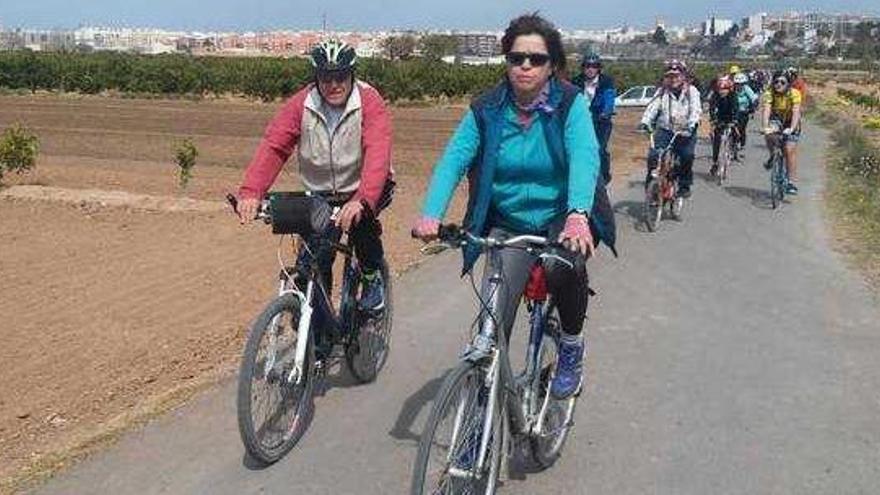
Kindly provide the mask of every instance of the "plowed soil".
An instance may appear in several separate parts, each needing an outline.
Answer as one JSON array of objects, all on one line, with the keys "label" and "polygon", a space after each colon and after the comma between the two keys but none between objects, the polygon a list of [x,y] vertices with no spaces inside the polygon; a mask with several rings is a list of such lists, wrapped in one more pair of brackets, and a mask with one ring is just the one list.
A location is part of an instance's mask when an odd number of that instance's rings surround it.
[{"label": "plowed soil", "polygon": [[[274,293],[277,243],[264,225],[241,227],[221,205],[225,193],[234,191],[267,122],[278,106],[238,101],[161,101],[39,95],[30,97],[0,97],[0,129],[18,120],[37,132],[43,145],[36,170],[23,176],[5,176],[6,190],[0,190],[0,303],[0,491],[14,487],[11,480],[50,471],[129,424],[178,402],[180,398],[234,369],[248,322]],[[386,246],[392,266],[399,271],[419,259],[418,247],[408,236],[432,167],[465,107],[394,108],[395,139],[394,160],[399,185],[394,204],[384,216]],[[615,166],[619,178],[643,156],[644,140],[627,131],[635,127],[636,112],[621,114],[615,136]],[[200,151],[192,182],[185,192],[178,189],[172,157],[174,143],[191,137]],[[275,188],[284,189],[297,187],[293,172],[285,172]],[[449,217],[459,218],[463,203],[459,197]],[[21,185],[44,186],[25,190]]]}]

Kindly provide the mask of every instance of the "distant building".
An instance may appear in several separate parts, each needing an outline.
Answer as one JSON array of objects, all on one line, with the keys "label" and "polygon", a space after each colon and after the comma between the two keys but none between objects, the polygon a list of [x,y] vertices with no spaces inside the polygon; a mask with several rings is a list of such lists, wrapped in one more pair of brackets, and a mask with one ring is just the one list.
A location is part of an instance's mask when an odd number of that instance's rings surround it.
[{"label": "distant building", "polygon": [[0,48],[9,49],[28,49],[34,51],[51,51],[70,50],[74,48],[76,44],[75,40],[74,33],[70,31],[46,30],[29,30],[17,29],[12,31],[8,31],[0,33]]},{"label": "distant building", "polygon": [[358,57],[363,58],[377,58],[382,56],[384,51],[381,45],[375,40],[363,40],[354,45]]},{"label": "distant building", "polygon": [[184,33],[152,29],[104,27],[82,27],[73,32],[77,45],[87,46],[96,51],[128,51],[149,54],[169,53],[177,50],[178,39],[184,37]]},{"label": "distant building", "polygon": [[[653,31],[644,31],[636,30],[628,26],[624,26],[619,28],[599,30],[585,30],[563,31],[562,34],[564,39],[578,45],[586,43],[597,45],[605,46],[630,43],[639,37],[649,36]],[[666,32],[669,38],[677,37],[680,33],[677,28],[672,28]]]},{"label": "distant building", "polygon": [[489,57],[471,56],[449,55],[440,58],[441,61],[448,64],[457,64],[477,66],[482,65],[501,65],[506,63],[504,55],[498,55]]},{"label": "distant building", "polygon": [[745,18],[743,21],[743,26],[744,30],[747,30],[753,34],[758,34],[762,32],[765,28],[765,24],[767,17],[767,13],[757,13]]},{"label": "distant building", "polygon": [[735,24],[733,20],[717,18],[713,16],[703,22],[703,37],[722,36],[732,29]]},{"label": "distant building", "polygon": [[468,56],[488,58],[497,55],[501,52],[500,39],[496,34],[478,33],[456,33],[454,35],[458,43],[457,50],[457,54],[464,57]]},{"label": "distant building", "polygon": [[805,13],[791,12],[784,14],[767,16],[764,28],[783,32],[789,38],[802,38],[810,30],[815,30],[819,33],[824,33],[838,40],[851,39],[854,35],[858,25],[864,22],[880,22],[880,17],[872,16],[841,14]]}]

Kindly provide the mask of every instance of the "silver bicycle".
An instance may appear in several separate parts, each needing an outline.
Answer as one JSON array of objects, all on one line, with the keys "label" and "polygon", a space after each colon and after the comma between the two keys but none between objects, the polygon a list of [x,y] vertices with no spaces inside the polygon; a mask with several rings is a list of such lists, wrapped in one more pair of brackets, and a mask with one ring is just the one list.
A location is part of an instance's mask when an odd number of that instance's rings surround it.
[{"label": "silver bicycle", "polygon": [[539,261],[533,270],[530,285],[536,284],[537,290],[527,290],[524,299],[528,313],[530,330],[524,366],[518,373],[514,372],[508,353],[508,336],[502,336],[504,325],[497,313],[499,288],[505,284],[504,272],[499,269],[490,276],[489,301],[481,301],[484,306],[478,330],[463,354],[460,363],[448,374],[437,396],[421,437],[410,490],[413,495],[434,494],[492,494],[497,489],[503,456],[517,440],[526,440],[533,459],[542,467],[550,467],[560,455],[572,425],[572,419],[579,392],[564,400],[556,400],[551,396],[550,385],[556,373],[557,352],[561,329],[557,309],[552,299],[540,287],[543,282],[542,261],[552,258],[571,268],[573,264],[553,252],[559,245],[537,236],[518,236],[502,240],[471,235],[453,226],[441,228],[440,240],[451,247],[473,242],[488,250],[519,249],[535,255]]}]

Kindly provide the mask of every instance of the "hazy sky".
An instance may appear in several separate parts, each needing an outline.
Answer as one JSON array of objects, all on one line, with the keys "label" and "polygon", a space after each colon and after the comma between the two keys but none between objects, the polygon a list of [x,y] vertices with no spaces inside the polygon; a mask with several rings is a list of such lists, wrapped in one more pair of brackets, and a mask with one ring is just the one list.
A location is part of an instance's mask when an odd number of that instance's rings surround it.
[{"label": "hazy sky", "polygon": [[637,26],[651,25],[659,15],[669,24],[682,24],[701,20],[711,14],[738,19],[750,13],[762,11],[770,4],[777,13],[788,9],[880,14],[880,0],[779,0],[769,3],[765,0],[612,0],[590,1],[559,0],[555,1],[513,0],[438,0],[430,1],[404,0],[146,0],[0,0],[0,24],[4,27],[76,27],[82,24],[145,26],[190,30],[215,30],[307,29],[320,27],[322,14],[326,13],[330,28],[361,30],[385,28],[502,29],[513,15],[538,9],[562,28],[588,28],[626,24]]}]

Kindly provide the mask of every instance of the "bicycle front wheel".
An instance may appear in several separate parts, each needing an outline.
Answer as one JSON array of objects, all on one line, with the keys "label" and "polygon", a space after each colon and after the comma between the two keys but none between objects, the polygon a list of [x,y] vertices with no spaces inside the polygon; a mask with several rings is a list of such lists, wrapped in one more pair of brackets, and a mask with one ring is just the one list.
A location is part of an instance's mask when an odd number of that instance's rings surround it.
[{"label": "bicycle front wheel", "polygon": [[385,305],[383,309],[378,311],[363,311],[358,309],[354,324],[355,326],[351,340],[346,344],[345,355],[347,365],[353,376],[361,383],[368,383],[374,380],[386,363],[390,349],[393,318],[393,300],[392,279],[387,263],[383,262],[380,269],[385,291]]},{"label": "bicycle front wheel", "polygon": [[644,219],[647,227],[650,232],[655,232],[659,225],[663,211],[663,201],[661,194],[659,179],[655,179],[650,182],[647,187],[644,208]]},{"label": "bicycle front wheel", "polygon": [[[240,368],[237,399],[238,424],[242,441],[249,455],[254,459],[264,464],[274,463],[292,449],[306,431],[312,410],[312,398],[314,382],[313,340],[310,335],[306,342],[299,342],[300,301],[294,295],[284,295],[271,302],[253,323],[248,336]],[[299,373],[294,372],[297,344],[306,346],[305,361]]]},{"label": "bicycle front wheel", "polygon": [[773,166],[770,178],[771,182],[771,188],[770,192],[771,196],[771,205],[773,209],[776,209],[781,203],[784,196],[784,182],[783,160],[781,156],[778,156],[774,161],[774,166]]},{"label": "bicycle front wheel", "polygon": [[540,405],[535,423],[529,438],[532,456],[539,466],[546,469],[552,465],[560,456],[573,423],[573,416],[577,399],[577,394],[561,401],[554,399],[550,392],[550,385],[556,374],[556,366],[558,358],[558,341],[561,327],[557,309],[553,308],[545,322],[544,336],[539,355],[539,379],[532,386],[536,388],[535,393]]},{"label": "bicycle front wheel", "polygon": [[728,135],[722,138],[722,142],[721,146],[722,154],[718,171],[717,169],[716,181],[718,186],[722,186],[726,180],[728,171],[732,158],[736,153],[734,149],[735,145],[731,137]]},{"label": "bicycle front wheel", "polygon": [[[463,362],[447,376],[436,399],[421,438],[414,468],[411,489],[411,495],[442,494],[494,494],[497,488],[502,456],[504,394],[500,393],[493,410],[489,410],[490,387],[485,371],[481,366],[468,362]],[[488,415],[492,415],[491,428],[485,458],[481,460],[480,453],[484,426]]]}]

